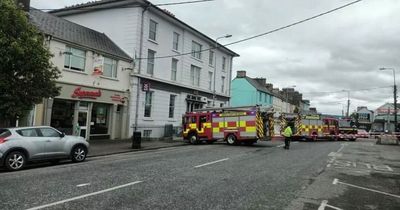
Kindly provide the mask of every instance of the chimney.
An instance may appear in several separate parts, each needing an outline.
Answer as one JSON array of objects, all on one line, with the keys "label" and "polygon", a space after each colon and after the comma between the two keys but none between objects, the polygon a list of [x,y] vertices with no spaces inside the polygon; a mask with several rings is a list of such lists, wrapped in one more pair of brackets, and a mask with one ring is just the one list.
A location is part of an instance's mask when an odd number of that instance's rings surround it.
[{"label": "chimney", "polygon": [[24,11],[29,12],[30,8],[30,0],[16,0],[17,5],[23,9]]},{"label": "chimney", "polygon": [[268,82],[265,86],[268,90],[272,91],[274,88],[273,89],[273,84],[269,83]]},{"label": "chimney", "polygon": [[237,78],[245,78],[246,76],[246,71],[240,70],[242,71],[237,71]]},{"label": "chimney", "polygon": [[254,80],[259,84],[262,86],[265,86],[266,84],[266,78],[253,78],[253,80]]}]

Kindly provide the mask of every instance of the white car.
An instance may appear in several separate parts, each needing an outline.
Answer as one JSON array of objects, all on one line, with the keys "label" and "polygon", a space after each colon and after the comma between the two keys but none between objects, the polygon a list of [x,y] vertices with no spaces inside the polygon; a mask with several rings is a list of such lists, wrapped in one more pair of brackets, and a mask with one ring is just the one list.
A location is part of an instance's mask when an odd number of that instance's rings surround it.
[{"label": "white car", "polygon": [[22,169],[28,162],[41,161],[46,161],[57,162],[62,159],[70,159],[74,162],[81,162],[85,160],[88,153],[89,144],[83,137],[77,136],[68,136],[52,127],[46,126],[37,126],[35,127],[0,128],[0,166],[4,166],[9,170],[13,171]]}]

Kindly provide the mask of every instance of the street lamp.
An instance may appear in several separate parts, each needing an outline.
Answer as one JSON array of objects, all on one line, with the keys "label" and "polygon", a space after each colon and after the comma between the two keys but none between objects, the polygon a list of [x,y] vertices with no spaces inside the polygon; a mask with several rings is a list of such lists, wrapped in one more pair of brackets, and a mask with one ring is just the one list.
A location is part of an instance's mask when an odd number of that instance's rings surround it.
[{"label": "street lamp", "polygon": [[[287,101],[286,108],[286,113],[288,113],[289,100],[288,99],[288,92],[286,89],[286,103]],[[296,87],[296,85],[291,85],[293,86],[286,87],[283,89],[294,88]]]},{"label": "street lamp", "polygon": [[399,131],[398,130],[397,113],[397,89],[396,84],[395,69],[393,68],[388,68],[382,67],[378,69],[381,70],[392,70],[393,74],[394,84],[393,82],[394,92],[393,90],[394,98],[394,114],[395,132]]},{"label": "street lamp", "polygon": [[226,34],[226,35],[219,37],[215,39],[215,45],[214,49],[215,47],[214,58],[215,58],[214,61],[214,79],[213,84],[214,82],[213,87],[213,107],[215,107],[216,93],[216,85],[215,87],[216,80],[216,76],[217,60],[217,55],[216,57],[217,53],[218,45],[218,40],[224,38],[229,38],[233,36],[229,34]]}]

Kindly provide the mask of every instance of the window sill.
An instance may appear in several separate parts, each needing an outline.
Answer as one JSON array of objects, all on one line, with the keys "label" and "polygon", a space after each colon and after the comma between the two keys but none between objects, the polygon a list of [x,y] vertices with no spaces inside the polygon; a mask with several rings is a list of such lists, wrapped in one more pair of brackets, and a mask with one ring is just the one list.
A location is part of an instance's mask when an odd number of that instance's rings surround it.
[{"label": "window sill", "polygon": [[209,67],[214,68],[214,65],[209,64]]},{"label": "window sill", "polygon": [[154,44],[158,45],[158,42],[156,40],[148,39],[148,41]]},{"label": "window sill", "polygon": [[171,51],[178,54],[182,54],[180,52],[174,49],[171,50]]},{"label": "window sill", "polygon": [[100,75],[100,77],[106,79],[116,81],[120,81],[116,78],[105,76]]},{"label": "window sill", "polygon": [[65,69],[64,67],[63,71],[71,72],[85,75],[89,75],[89,74],[83,71],[73,70],[69,69]]},{"label": "window sill", "polygon": [[177,122],[177,120],[173,119],[169,119],[168,122]]},{"label": "window sill", "polygon": [[154,119],[150,117],[145,117],[144,116],[143,121],[154,121]]},{"label": "window sill", "polygon": [[191,57],[192,59],[202,63],[204,62],[200,59],[196,58],[192,56]]}]

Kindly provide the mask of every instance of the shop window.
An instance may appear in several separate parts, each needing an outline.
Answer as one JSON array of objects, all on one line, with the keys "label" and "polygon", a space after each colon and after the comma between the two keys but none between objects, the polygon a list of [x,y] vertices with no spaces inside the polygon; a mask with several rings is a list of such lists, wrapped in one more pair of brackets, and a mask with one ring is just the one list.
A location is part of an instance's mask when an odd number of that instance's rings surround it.
[{"label": "shop window", "polygon": [[[51,121],[50,125],[60,131],[63,132],[68,135],[72,135],[73,133],[73,122],[74,116],[75,102],[66,100],[54,99],[52,110]],[[87,104],[81,102],[80,101],[80,105],[86,105],[87,108]]]},{"label": "shop window", "polygon": [[175,101],[176,96],[177,95],[170,95],[169,111],[169,118],[174,118]]},{"label": "shop window", "polygon": [[72,70],[80,71],[84,72],[85,70],[86,52],[82,50],[77,49],[70,47],[66,47],[64,54],[65,56],[64,64],[64,68]]},{"label": "shop window", "polygon": [[91,119],[90,134],[108,134],[108,128],[109,122],[108,124],[109,105],[106,104],[94,103],[93,104]]}]

